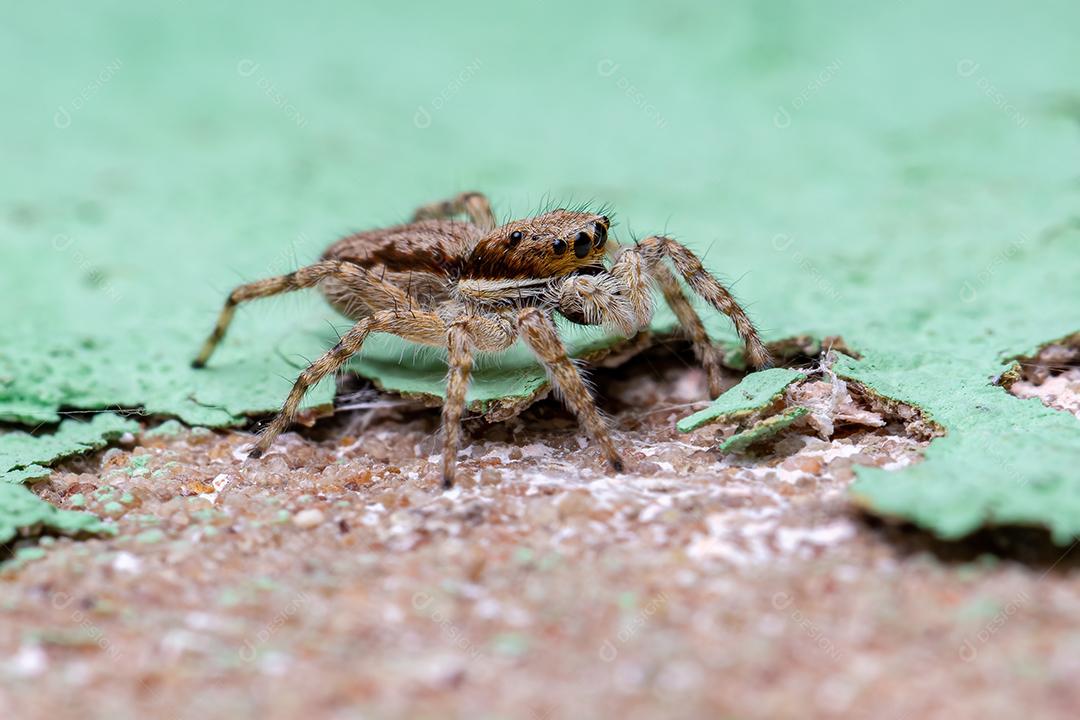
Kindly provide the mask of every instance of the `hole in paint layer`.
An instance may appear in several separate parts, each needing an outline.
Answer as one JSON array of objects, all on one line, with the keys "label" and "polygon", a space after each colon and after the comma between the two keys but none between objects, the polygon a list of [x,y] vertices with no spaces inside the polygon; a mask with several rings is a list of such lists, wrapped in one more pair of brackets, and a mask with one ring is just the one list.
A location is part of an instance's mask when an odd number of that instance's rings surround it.
[{"label": "hole in paint layer", "polygon": [[1017,358],[1012,369],[1003,375],[1000,382],[1015,396],[1021,398],[1037,397],[1048,407],[1068,412],[1080,419],[1080,332],[1045,345],[1035,355]]}]

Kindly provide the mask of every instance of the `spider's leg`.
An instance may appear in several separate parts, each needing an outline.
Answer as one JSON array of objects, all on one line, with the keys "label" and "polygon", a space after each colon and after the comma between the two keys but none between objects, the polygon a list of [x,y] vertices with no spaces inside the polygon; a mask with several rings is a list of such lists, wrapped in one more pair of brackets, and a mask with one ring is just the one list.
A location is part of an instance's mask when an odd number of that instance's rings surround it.
[{"label": "spider's leg", "polygon": [[448,373],[446,394],[442,410],[443,446],[442,471],[444,488],[453,487],[458,452],[461,440],[461,421],[465,406],[465,399],[473,361],[469,334],[465,324],[459,321],[450,326],[447,337],[448,353]]},{"label": "spider's leg", "polygon": [[200,368],[204,366],[224,336],[232,320],[237,305],[243,302],[272,296],[314,286],[326,278],[334,276],[347,277],[361,269],[350,263],[336,260],[327,260],[310,265],[291,273],[238,286],[228,296],[220,313],[214,329],[204,343],[197,357],[192,363],[193,367]]},{"label": "spider's leg", "polygon": [[628,249],[627,253],[640,253],[649,271],[655,275],[656,269],[664,258],[670,259],[675,268],[693,290],[715,308],[731,319],[739,336],[743,340],[750,365],[759,368],[768,367],[771,363],[770,356],[750,318],[724,285],[706,270],[698,257],[682,244],[663,236],[652,236],[640,242],[637,248]]},{"label": "spider's leg", "polygon": [[623,472],[624,464],[611,439],[608,427],[596,406],[578,370],[570,359],[553,323],[538,308],[525,308],[518,314],[518,325],[522,337],[544,367],[557,391],[561,394],[564,402],[575,414],[586,431],[600,447],[605,457],[616,472]]},{"label": "spider's leg", "polygon": [[341,339],[337,345],[314,362],[300,374],[281,409],[270,424],[260,435],[249,457],[259,457],[270,447],[278,435],[290,426],[306,393],[322,379],[341,368],[351,357],[359,351],[368,335],[373,332],[387,332],[411,341],[432,345],[441,345],[446,335],[446,325],[433,313],[410,309],[403,312],[395,311],[380,311],[358,321]]},{"label": "spider's leg", "polygon": [[497,224],[488,199],[483,194],[475,192],[466,192],[449,199],[424,205],[417,209],[413,216],[413,220],[436,219],[447,218],[466,213],[472,223],[485,232],[492,230]]},{"label": "spider's leg", "polygon": [[653,269],[653,276],[667,303],[674,313],[681,327],[691,340],[695,353],[706,372],[710,397],[716,398],[722,392],[723,386],[722,364],[723,354],[718,346],[712,343],[700,317],[692,305],[672,272],[664,264],[657,264]]},{"label": "spider's leg", "polygon": [[447,390],[442,412],[443,442],[443,488],[449,488],[453,486],[456,469],[457,456],[461,440],[461,421],[465,408],[466,395],[473,362],[472,353],[474,349],[487,352],[501,352],[511,346],[516,338],[512,322],[505,318],[469,315],[459,318],[452,323],[447,331],[448,367]]}]

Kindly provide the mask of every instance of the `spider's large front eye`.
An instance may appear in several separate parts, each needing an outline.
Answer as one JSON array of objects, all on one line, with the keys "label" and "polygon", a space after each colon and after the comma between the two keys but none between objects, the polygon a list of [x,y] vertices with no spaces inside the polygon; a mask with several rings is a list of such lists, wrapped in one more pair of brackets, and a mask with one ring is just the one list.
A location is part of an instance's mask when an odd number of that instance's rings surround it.
[{"label": "spider's large front eye", "polygon": [[523,233],[520,231],[515,231],[510,234],[509,239],[509,243],[511,247],[515,246],[521,241],[523,237]]},{"label": "spider's large front eye", "polygon": [[565,253],[568,248],[568,243],[564,240],[560,238],[556,238],[553,243],[553,247],[552,248],[555,255],[561,255]]},{"label": "spider's large front eye", "polygon": [[584,258],[589,254],[591,246],[592,240],[588,233],[583,231],[578,233],[574,245],[575,255],[579,258]]}]

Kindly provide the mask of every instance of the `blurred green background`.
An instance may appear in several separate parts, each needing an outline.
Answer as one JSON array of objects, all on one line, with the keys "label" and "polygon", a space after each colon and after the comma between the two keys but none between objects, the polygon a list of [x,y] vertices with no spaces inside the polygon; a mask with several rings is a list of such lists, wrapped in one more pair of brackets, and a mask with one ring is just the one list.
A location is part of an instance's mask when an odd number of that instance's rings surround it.
[{"label": "blurred green background", "polygon": [[[1080,532],[1080,480],[1068,476],[1080,445],[1075,418],[1012,397],[988,382],[1008,358],[1080,329],[1077,243],[1080,238],[1080,47],[1076,4],[881,2],[576,3],[540,0],[512,4],[213,3],[185,1],[156,6],[43,2],[8,7],[0,31],[2,116],[0,191],[0,419],[33,425],[59,420],[59,409],[136,407],[198,423],[224,425],[277,406],[300,368],[348,325],[311,293],[264,301],[243,310],[210,370],[194,373],[187,366],[230,287],[240,282],[288,271],[348,231],[402,221],[415,206],[471,188],[489,193],[500,217],[529,214],[547,200],[613,203],[621,239],[665,230],[704,253],[710,266],[731,283],[771,341],[796,335],[840,335],[865,358],[844,372],[888,395],[924,407],[950,431],[929,449],[928,461],[896,475],[863,470],[856,491],[882,512],[903,515],[946,536],[966,533],[985,521],[1048,525],[1062,541]],[[355,365],[392,388],[438,392],[444,370],[437,357],[382,339]],[[543,377],[520,350],[481,371],[470,397],[479,400],[535,389]],[[725,319],[710,315],[710,328],[724,342],[734,338]],[[592,331],[572,336],[575,349],[605,341]],[[324,383],[311,402],[328,400],[333,388]]]}]

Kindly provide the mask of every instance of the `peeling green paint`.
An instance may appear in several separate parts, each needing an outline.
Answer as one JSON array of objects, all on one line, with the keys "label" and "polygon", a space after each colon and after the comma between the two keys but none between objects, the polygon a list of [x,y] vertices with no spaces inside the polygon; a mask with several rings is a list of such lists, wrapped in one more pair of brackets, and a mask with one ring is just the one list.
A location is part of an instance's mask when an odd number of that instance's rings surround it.
[{"label": "peeling green paint", "polygon": [[50,470],[42,465],[67,456],[100,448],[126,432],[138,430],[138,424],[110,413],[96,414],[89,422],[65,420],[52,432],[33,434],[20,431],[8,432],[0,435],[0,544],[11,540],[20,529],[35,528],[70,534],[112,532],[111,528],[92,515],[86,513],[60,510],[39,498],[20,484],[32,480],[48,476]]},{"label": "peeling green paint", "polygon": [[730,422],[738,420],[765,409],[775,403],[790,384],[806,377],[801,372],[785,368],[774,368],[747,375],[739,384],[720,395],[710,406],[679,421],[676,428],[681,432],[690,432],[706,424],[716,422]]},{"label": "peeling green paint", "polygon": [[137,432],[139,427],[137,422],[109,413],[99,413],[88,422],[65,419],[54,432],[39,432],[35,434],[19,431],[8,432],[0,435],[0,482],[22,482],[47,475],[49,471],[42,466],[64,457],[98,449],[127,432]]},{"label": "peeling green paint", "polygon": [[[958,537],[990,522],[1048,526],[1060,542],[1080,533],[1080,478],[1074,471],[1080,438],[1075,418],[1011,396],[990,383],[1009,358],[1079,330],[1080,130],[1074,69],[1080,65],[1079,6],[997,9],[989,23],[982,3],[740,2],[667,6],[558,1],[481,9],[487,25],[453,5],[431,6],[418,27],[405,7],[328,3],[316,33],[303,6],[281,6],[262,14],[191,0],[166,17],[110,1],[75,18],[30,3],[6,14],[0,56],[6,67],[40,66],[50,72],[12,74],[7,83],[17,109],[1,118],[0,155],[15,172],[0,173],[0,287],[13,299],[0,308],[0,421],[58,422],[61,408],[133,408],[216,427],[277,408],[305,359],[330,346],[344,323],[311,294],[264,301],[240,310],[233,330],[207,371],[187,367],[231,286],[313,261],[327,243],[350,229],[397,223],[416,205],[465,188],[489,191],[501,216],[532,211],[543,199],[597,198],[618,208],[617,236],[667,229],[706,255],[706,263],[732,283],[769,338],[839,335],[860,354],[842,373],[885,396],[918,406],[946,428],[919,463],[896,473],[857,468],[856,497],[874,511],[906,518],[945,537]],[[353,367],[400,392],[438,395],[446,373],[437,353],[376,337]],[[481,362],[470,395],[473,406],[542,392],[544,376],[522,348]],[[594,43],[566,43],[565,18],[601,30]],[[79,94],[114,57],[124,65],[85,101]],[[575,353],[607,341],[597,331],[567,333]],[[728,321],[710,314],[709,331],[733,348]],[[303,117],[301,124],[265,93],[272,86]],[[491,59],[464,84],[453,80],[480,56]],[[328,405],[333,386],[324,382],[308,401]],[[12,467],[29,473],[35,458],[20,454]],[[390,48],[402,48],[390,72],[381,72]],[[257,64],[256,76],[236,70],[244,58]],[[665,311],[654,328],[672,328]]]},{"label": "peeling green paint", "polygon": [[745,449],[758,442],[774,437],[810,412],[806,407],[794,407],[783,412],[763,419],[744,431],[736,433],[719,444],[717,449],[723,452],[737,452]]},{"label": "peeling green paint", "polygon": [[21,530],[40,529],[68,534],[89,533],[98,534],[112,532],[111,528],[94,516],[86,513],[61,510],[40,499],[25,487],[9,483],[0,483],[0,544],[6,543],[16,537]]}]

